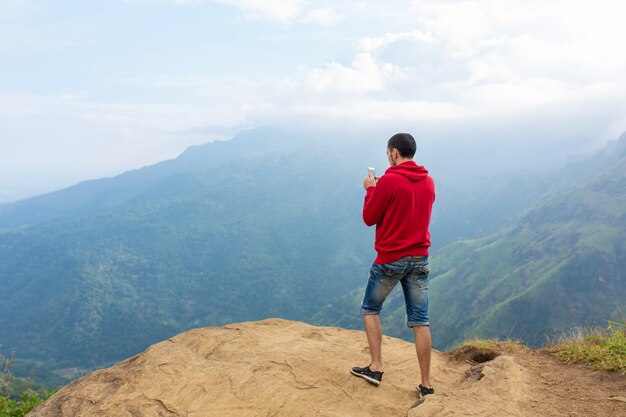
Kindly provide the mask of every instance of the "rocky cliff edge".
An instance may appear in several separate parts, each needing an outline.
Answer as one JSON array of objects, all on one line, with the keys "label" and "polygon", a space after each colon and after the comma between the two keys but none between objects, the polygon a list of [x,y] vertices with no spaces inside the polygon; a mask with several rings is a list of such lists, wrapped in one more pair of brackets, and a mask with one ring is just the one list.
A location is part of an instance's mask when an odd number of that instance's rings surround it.
[{"label": "rocky cliff edge", "polygon": [[[370,357],[364,332],[328,327],[315,327],[303,323],[277,319],[190,330],[152,346],[142,353],[108,368],[93,372],[63,388],[28,415],[32,417],[112,416],[117,417],[162,416],[172,417],[237,416],[470,416],[617,415],[626,415],[626,399],[618,394],[626,391],[626,377],[562,366],[544,355],[533,352],[482,358],[433,352],[432,378],[437,394],[420,399],[415,387],[419,380],[419,370],[413,344],[384,336],[383,351],[386,368],[382,384],[377,387],[349,373],[350,367],[367,365]],[[579,384],[565,373],[570,371],[591,378],[578,394],[575,389]],[[580,399],[586,394],[591,400]]]}]

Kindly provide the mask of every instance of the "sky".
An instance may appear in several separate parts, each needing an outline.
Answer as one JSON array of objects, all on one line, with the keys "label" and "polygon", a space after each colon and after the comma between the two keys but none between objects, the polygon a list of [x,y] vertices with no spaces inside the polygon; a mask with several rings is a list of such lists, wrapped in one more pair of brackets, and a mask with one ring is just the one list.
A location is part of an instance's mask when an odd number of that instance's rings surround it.
[{"label": "sky", "polygon": [[531,137],[535,140],[569,140],[578,147],[596,148],[626,131],[626,24],[626,2],[614,0],[439,0],[373,1],[253,0],[0,0],[0,204],[68,186],[85,179],[105,177],[174,157],[191,145],[230,138],[240,130],[262,126],[290,126],[294,128],[388,128],[393,132],[429,126],[431,132],[478,131],[496,141],[511,140],[505,132],[514,130],[516,138]]}]

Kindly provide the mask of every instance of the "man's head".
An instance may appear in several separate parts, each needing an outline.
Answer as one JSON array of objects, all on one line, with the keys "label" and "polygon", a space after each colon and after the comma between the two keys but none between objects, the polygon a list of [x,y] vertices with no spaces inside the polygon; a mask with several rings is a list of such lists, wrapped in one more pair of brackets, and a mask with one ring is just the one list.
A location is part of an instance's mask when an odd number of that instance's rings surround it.
[{"label": "man's head", "polygon": [[390,165],[393,166],[412,159],[416,151],[416,143],[412,135],[405,133],[399,133],[392,136],[389,140],[387,146],[387,154]]}]

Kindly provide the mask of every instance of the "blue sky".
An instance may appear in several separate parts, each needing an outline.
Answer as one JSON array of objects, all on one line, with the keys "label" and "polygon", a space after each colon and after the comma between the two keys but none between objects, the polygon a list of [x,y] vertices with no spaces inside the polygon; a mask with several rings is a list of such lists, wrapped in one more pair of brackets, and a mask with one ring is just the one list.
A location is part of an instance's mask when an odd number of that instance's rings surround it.
[{"label": "blue sky", "polygon": [[393,131],[422,125],[480,126],[488,133],[490,124],[545,126],[545,141],[558,131],[577,140],[587,137],[591,148],[626,131],[626,27],[623,23],[626,7],[621,1],[453,0],[444,1],[180,0],[108,0],[76,1],[1,0],[0,9],[0,203],[66,186],[84,179],[111,175],[176,156],[189,145],[228,138],[241,129],[264,125],[385,127]]}]

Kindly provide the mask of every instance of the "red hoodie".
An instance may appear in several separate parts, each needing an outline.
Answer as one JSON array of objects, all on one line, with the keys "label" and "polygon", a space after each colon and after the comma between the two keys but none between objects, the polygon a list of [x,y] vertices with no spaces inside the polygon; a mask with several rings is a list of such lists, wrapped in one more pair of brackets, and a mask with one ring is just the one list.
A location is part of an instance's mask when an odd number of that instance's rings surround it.
[{"label": "red hoodie", "polygon": [[363,220],[367,226],[376,225],[375,246],[378,256],[373,263],[380,264],[394,262],[405,256],[428,256],[428,247],[431,246],[429,228],[432,206],[435,199],[434,183],[427,170],[413,161],[408,161],[398,165],[389,167],[384,174],[378,181],[376,186],[367,187],[363,210]]}]

